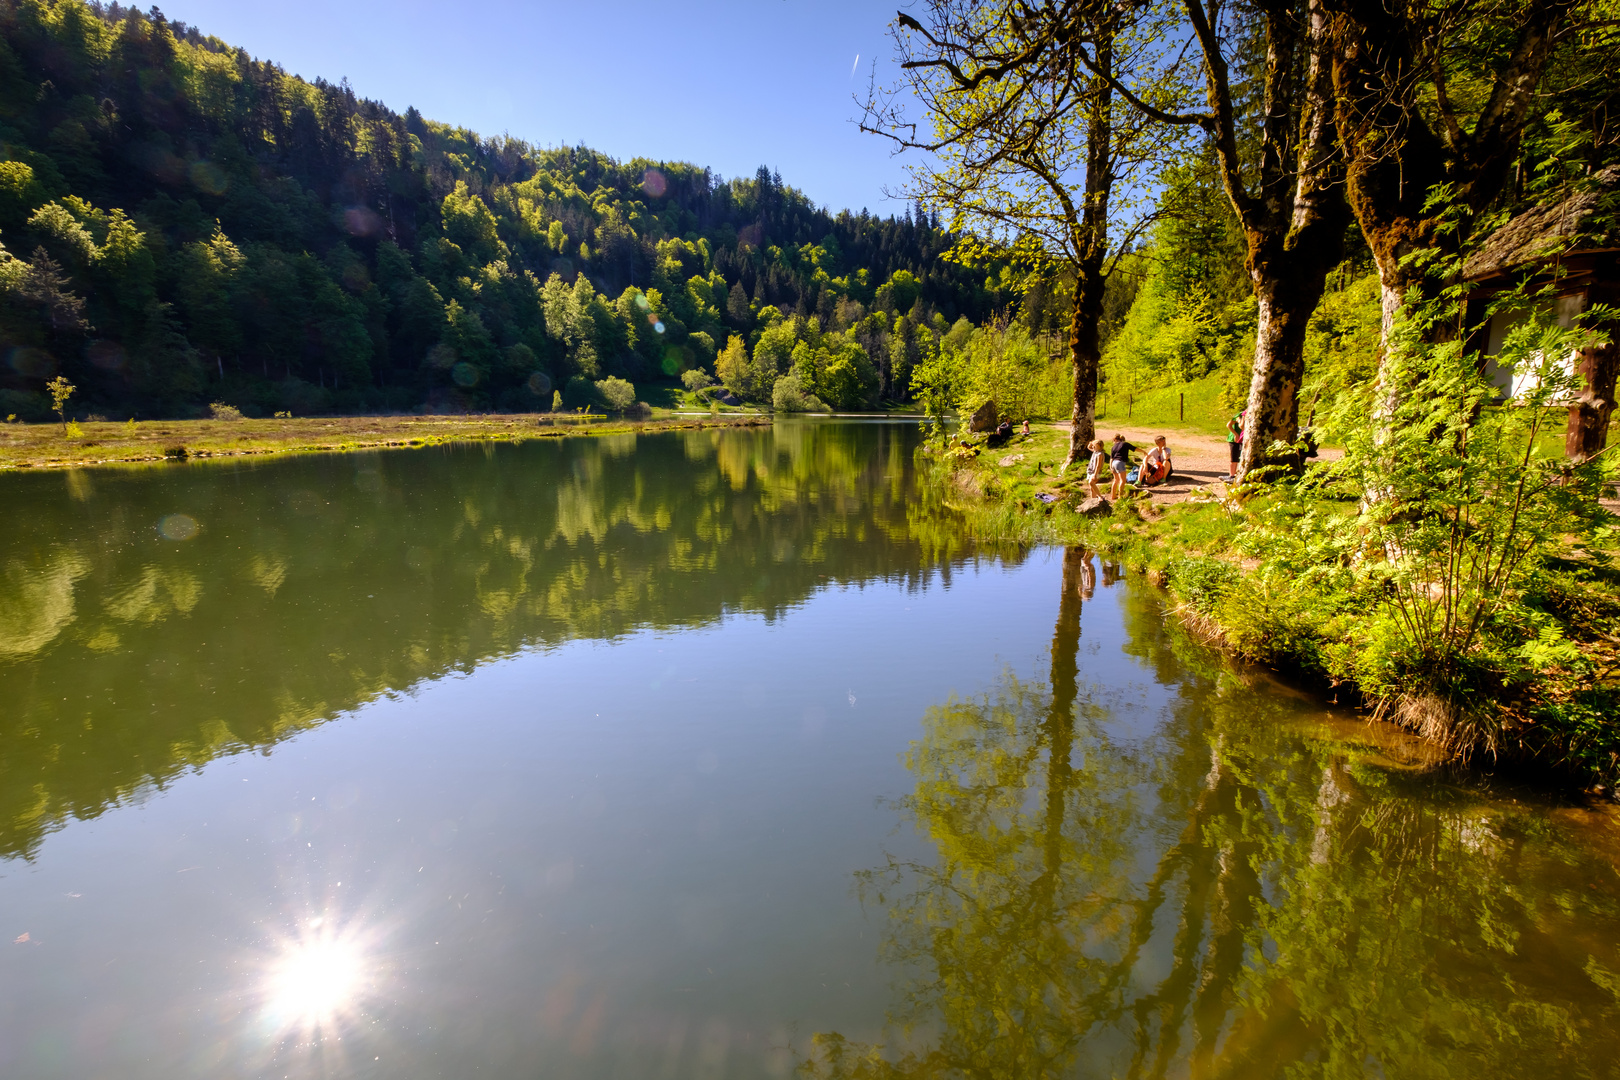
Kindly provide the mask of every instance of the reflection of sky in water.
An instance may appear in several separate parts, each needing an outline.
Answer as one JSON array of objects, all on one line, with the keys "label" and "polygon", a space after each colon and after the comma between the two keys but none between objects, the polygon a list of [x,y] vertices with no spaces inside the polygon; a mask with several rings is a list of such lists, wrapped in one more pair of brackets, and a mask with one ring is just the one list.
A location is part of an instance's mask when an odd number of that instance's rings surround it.
[{"label": "reflection of sky in water", "polygon": [[[139,809],[72,826],[49,838],[30,874],[0,880],[0,903],[50,947],[50,975],[20,951],[0,960],[0,986],[37,981],[48,992],[3,1010],[32,1034],[17,1045],[72,1063],[117,1060],[141,1077],[141,1062],[208,1060],[247,1062],[254,1075],[346,1075],[370,1061],[390,1075],[449,1076],[456,1061],[527,1073],[556,1062],[589,1077],[618,1062],[785,1077],[795,1038],[827,1025],[876,1036],[888,980],[874,965],[875,934],[849,893],[849,874],[886,846],[909,847],[872,799],[904,790],[898,758],[922,709],[956,679],[993,679],[1003,657],[1028,652],[1024,612],[1049,606],[1050,583],[991,574],[913,593],[889,585],[833,589],[771,623],[750,615],[680,634],[640,633],[613,644],[578,642],[498,662],[381,702],[278,747],[272,756],[222,759],[150,796]],[[106,964],[132,973],[133,984],[99,986],[90,1005],[72,1004]],[[957,655],[953,616],[973,620],[988,651]],[[904,642],[906,676],[894,677],[892,643]],[[103,1028],[87,1043],[81,1027],[87,1013]],[[274,586],[278,567],[261,563],[256,573]]]}]

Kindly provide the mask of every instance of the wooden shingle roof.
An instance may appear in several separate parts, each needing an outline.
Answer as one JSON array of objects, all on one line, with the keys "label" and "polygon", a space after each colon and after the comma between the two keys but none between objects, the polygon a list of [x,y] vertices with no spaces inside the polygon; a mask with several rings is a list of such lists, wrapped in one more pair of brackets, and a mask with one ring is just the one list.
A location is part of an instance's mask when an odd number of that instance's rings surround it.
[{"label": "wooden shingle roof", "polygon": [[1595,174],[1592,188],[1576,193],[1559,202],[1533,208],[1512,218],[1488,237],[1478,250],[1464,264],[1464,278],[1476,281],[1502,274],[1523,265],[1544,260],[1576,248],[1620,248],[1620,235],[1609,235],[1613,223],[1592,221],[1594,214],[1610,200],[1620,186],[1620,166],[1612,166]]}]

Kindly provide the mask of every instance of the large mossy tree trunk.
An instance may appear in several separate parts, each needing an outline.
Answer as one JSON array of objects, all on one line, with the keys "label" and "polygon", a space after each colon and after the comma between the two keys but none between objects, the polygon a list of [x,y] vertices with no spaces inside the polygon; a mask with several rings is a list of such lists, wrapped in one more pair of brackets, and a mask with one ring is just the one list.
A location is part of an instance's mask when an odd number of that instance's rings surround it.
[{"label": "large mossy tree trunk", "polygon": [[1284,465],[1296,471],[1305,463],[1299,444],[1299,400],[1305,374],[1305,346],[1308,323],[1322,297],[1328,274],[1343,256],[1344,237],[1350,218],[1337,151],[1332,96],[1331,36],[1326,12],[1314,0],[1308,6],[1303,32],[1289,33],[1289,24],[1281,17],[1268,45],[1268,71],[1295,64],[1298,53],[1305,53],[1305,72],[1297,92],[1280,74],[1270,77],[1277,87],[1273,112],[1285,110],[1292,99],[1299,102],[1297,158],[1288,161],[1282,140],[1290,132],[1285,120],[1268,118],[1268,146],[1278,146],[1288,167],[1270,170],[1292,189],[1286,201],[1264,191],[1255,217],[1268,227],[1249,231],[1249,266],[1256,290],[1258,313],[1256,343],[1239,468],[1240,477],[1263,465]]},{"label": "large mossy tree trunk", "polygon": [[1296,470],[1304,466],[1303,454],[1299,448],[1299,392],[1304,379],[1306,328],[1325,287],[1326,275],[1336,262],[1337,249],[1321,258],[1290,260],[1297,277],[1268,275],[1256,284],[1258,315],[1255,352],[1244,426],[1245,432],[1239,467],[1241,476],[1262,465],[1283,465]]},{"label": "large mossy tree trunk", "polygon": [[1257,161],[1250,162],[1240,153],[1234,97],[1223,41],[1203,4],[1190,0],[1187,6],[1204,55],[1210,118],[1206,123],[1220,160],[1224,185],[1246,239],[1246,266],[1256,292],[1259,316],[1240,466],[1242,477],[1261,465],[1299,466],[1299,394],[1304,376],[1306,328],[1324,290],[1327,274],[1342,257],[1344,236],[1350,217],[1344,194],[1343,158],[1339,153],[1332,95],[1332,38],[1327,14],[1318,0],[1267,0],[1257,5],[1264,18],[1263,108]]}]

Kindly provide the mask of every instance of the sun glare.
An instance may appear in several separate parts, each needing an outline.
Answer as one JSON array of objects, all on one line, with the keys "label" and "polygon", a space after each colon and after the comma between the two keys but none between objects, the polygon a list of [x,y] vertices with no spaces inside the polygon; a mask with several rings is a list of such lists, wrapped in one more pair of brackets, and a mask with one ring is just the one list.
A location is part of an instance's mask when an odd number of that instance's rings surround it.
[{"label": "sun glare", "polygon": [[265,987],[267,1020],[280,1029],[298,1028],[312,1032],[332,1025],[358,1009],[366,981],[365,957],[356,942],[327,933],[318,925],[309,928],[304,936],[288,943],[271,965]]}]

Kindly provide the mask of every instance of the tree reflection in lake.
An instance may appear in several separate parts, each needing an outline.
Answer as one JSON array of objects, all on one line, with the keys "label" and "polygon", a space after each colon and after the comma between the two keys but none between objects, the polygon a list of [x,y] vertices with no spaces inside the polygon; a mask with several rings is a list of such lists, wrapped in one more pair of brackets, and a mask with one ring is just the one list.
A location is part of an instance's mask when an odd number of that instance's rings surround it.
[{"label": "tree reflection in lake", "polygon": [[1161,620],[1156,597],[1127,589],[1128,652],[1175,693],[1144,709],[1116,671],[1081,672],[1076,661],[1091,558],[1074,549],[1065,554],[1062,603],[1053,639],[1049,686],[1006,675],[993,693],[930,708],[905,762],[916,784],[898,808],[935,849],[933,861],[896,860],[858,876],[861,898],[886,920],[883,954],[899,978],[887,1046],[855,1044],[833,1031],[818,1034],[801,1071],[812,1078],[1432,1076],[1614,1076],[1620,1041],[1620,919],[1613,862],[1595,855],[1589,838],[1542,809],[1489,798],[1383,762],[1349,730],[1276,685],[1252,688]]},{"label": "tree reflection in lake", "polygon": [[738,611],[776,618],[828,583],[898,580],[912,584],[961,558],[957,535],[914,482],[910,425],[799,424],[758,429],[576,439],[501,447],[489,445],[115,471],[3,477],[9,514],[0,545],[0,858],[32,855],[44,834],[70,816],[88,817],[223,753],[262,748],[371,699],[517,651],[582,638],[610,639],[641,628],[697,627]]}]

